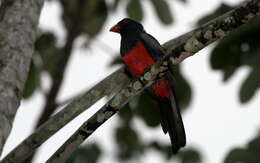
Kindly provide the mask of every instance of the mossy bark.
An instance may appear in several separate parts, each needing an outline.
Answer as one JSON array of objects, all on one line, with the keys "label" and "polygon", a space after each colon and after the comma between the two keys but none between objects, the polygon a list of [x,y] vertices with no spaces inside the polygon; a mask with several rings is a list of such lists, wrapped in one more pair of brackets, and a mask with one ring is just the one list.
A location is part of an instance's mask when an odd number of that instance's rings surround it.
[{"label": "mossy bark", "polygon": [[0,154],[1,154],[4,144],[11,130],[13,121],[17,110],[20,104],[21,96],[27,77],[33,52],[33,44],[36,37],[37,29],[38,22],[41,9],[44,1],[42,0],[3,0],[0,6]]}]

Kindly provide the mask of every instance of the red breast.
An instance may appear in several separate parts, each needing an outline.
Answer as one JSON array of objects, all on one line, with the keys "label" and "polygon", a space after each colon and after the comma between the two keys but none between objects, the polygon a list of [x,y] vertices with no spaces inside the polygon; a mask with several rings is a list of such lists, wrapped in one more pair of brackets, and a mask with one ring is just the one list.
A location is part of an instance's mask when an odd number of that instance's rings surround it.
[{"label": "red breast", "polygon": [[[133,73],[137,76],[138,76],[142,75],[145,70],[153,65],[155,62],[151,57],[148,52],[146,48],[143,46],[142,42],[138,41],[134,47],[126,54],[123,56],[123,60],[127,66],[131,71]],[[163,98],[170,98],[169,89],[169,82],[166,80],[159,80],[154,83],[152,87],[156,96]]]},{"label": "red breast", "polygon": [[143,42],[138,41],[134,47],[126,54],[124,55],[123,60],[127,66],[136,76],[140,76],[146,69],[152,66],[155,62],[151,57],[148,52],[147,50],[142,43]]}]

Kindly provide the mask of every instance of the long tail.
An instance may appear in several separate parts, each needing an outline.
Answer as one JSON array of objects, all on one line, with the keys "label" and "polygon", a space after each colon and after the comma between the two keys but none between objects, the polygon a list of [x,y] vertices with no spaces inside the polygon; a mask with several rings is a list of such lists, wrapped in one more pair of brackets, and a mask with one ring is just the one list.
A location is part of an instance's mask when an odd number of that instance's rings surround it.
[{"label": "long tail", "polygon": [[[165,82],[166,80],[167,85],[166,90],[164,90],[162,86],[160,86],[160,90],[162,94],[158,97],[158,92],[155,91],[156,96],[159,104],[161,117],[161,125],[164,132],[164,134],[168,132],[170,137],[173,153],[177,153],[180,148],[185,146],[186,144],[186,136],[184,127],[183,123],[178,104],[176,98],[176,94],[175,94],[173,77],[170,73],[166,73],[165,77],[160,82],[164,81]],[[166,94],[164,91],[167,91]],[[158,90],[158,85],[157,88]]]}]

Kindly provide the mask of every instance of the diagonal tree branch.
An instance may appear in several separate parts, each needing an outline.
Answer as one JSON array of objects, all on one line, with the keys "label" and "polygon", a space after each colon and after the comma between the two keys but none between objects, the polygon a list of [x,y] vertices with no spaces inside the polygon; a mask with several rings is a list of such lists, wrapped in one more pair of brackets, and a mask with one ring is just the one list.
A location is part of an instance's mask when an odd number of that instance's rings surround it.
[{"label": "diagonal tree branch", "polygon": [[35,40],[37,31],[37,27],[40,13],[44,0],[3,0],[0,4],[0,156],[2,151],[4,144],[11,130],[13,121],[17,110],[20,104],[21,96],[27,77],[32,56],[33,52],[33,44]]},{"label": "diagonal tree branch", "polygon": [[111,94],[111,92],[121,89],[123,85],[126,85],[129,81],[122,68],[121,68],[103,80],[81,96],[76,98],[69,104],[63,109],[52,117],[46,122],[38,128],[37,128],[35,132],[31,135],[19,145],[0,162],[12,162],[17,163],[23,161],[31,155],[37,147],[38,147],[50,137],[63,127],[70,121],[96,102],[103,97]]},{"label": "diagonal tree branch", "polygon": [[[86,139],[99,127],[104,123],[118,111],[135,96],[141,92],[146,88],[151,85],[154,81],[164,74],[167,69],[167,59],[172,58],[172,64],[178,64],[184,59],[194,54],[214,41],[223,37],[235,29],[246,23],[258,14],[259,16],[260,8],[260,0],[251,0],[244,3],[239,7],[224,15],[210,22],[195,30],[190,33],[191,38],[190,38],[183,44],[180,38],[180,44],[174,48],[171,44],[171,41],[163,45],[166,49],[166,55],[169,57],[165,57],[163,61],[160,61],[147,72],[139,79],[140,81],[133,82],[127,87],[123,89],[116,95],[96,113],[92,117],[82,124],[80,128],[53,154],[47,162],[49,163],[64,162],[66,161],[73,151],[75,151],[82,142]],[[184,39],[189,37],[181,37]],[[153,71],[158,70],[160,71]]]},{"label": "diagonal tree branch", "polygon": [[[166,60],[170,58],[175,65],[181,62],[181,61],[197,52],[214,41],[224,36],[229,32],[237,28],[241,25],[246,23],[258,14],[259,14],[260,6],[259,0],[250,0],[231,12],[224,15],[176,39],[170,41],[163,45],[165,47],[166,53],[169,56],[164,59]],[[35,133],[34,133],[25,140],[14,150],[3,159],[0,163],[13,163],[20,162],[30,156],[31,152],[40,145],[48,138],[72,119],[79,114],[84,111],[84,109],[90,106],[103,96],[110,94],[114,87],[121,85],[127,85],[128,81],[127,77],[123,74],[123,70],[121,69],[114,73],[105,80],[98,84],[83,96],[76,99],[66,107],[37,129]],[[113,114],[112,110],[115,112],[128,101],[132,97],[137,94],[145,88],[138,80],[137,82],[132,83],[126,87],[110,101],[110,103],[106,105],[107,110],[98,111],[99,114],[95,114],[94,117],[98,117],[94,126],[85,130],[82,129],[78,131],[76,135],[83,132],[85,135],[82,140],[77,139],[79,145],[87,136],[95,131],[99,126]],[[153,68],[142,76],[140,80],[144,83],[146,87],[152,83],[156,79],[158,74],[163,73],[166,68],[167,63],[165,61],[166,65],[160,66],[161,62],[156,64]],[[65,158],[69,155],[63,153],[55,155],[56,156]],[[72,148],[71,152],[77,147],[75,146],[70,148]],[[59,150],[63,152],[67,150]],[[112,80],[112,76],[115,80]],[[93,124],[93,118],[91,118]],[[64,149],[66,149],[65,145]]]}]

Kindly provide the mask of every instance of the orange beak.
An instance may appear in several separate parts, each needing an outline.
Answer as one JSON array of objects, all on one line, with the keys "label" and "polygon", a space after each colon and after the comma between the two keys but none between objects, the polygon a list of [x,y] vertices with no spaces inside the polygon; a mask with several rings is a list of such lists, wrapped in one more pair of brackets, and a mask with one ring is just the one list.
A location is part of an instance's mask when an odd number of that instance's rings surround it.
[{"label": "orange beak", "polygon": [[111,32],[115,32],[119,33],[119,32],[121,28],[119,25],[116,25],[112,27],[112,29],[111,27],[109,31]]}]

